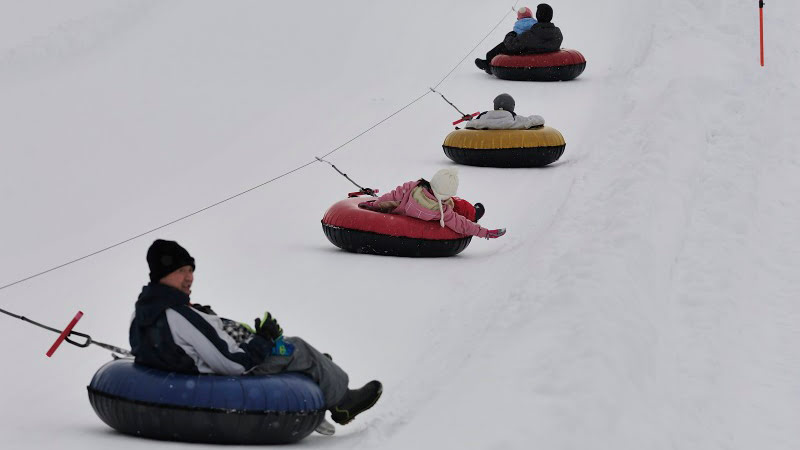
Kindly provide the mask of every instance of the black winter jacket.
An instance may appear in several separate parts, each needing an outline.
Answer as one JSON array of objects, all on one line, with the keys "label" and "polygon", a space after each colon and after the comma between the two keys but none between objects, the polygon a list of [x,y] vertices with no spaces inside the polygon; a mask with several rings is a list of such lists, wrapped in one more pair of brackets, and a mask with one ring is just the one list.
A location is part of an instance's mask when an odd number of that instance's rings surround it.
[{"label": "black winter jacket", "polygon": [[130,327],[130,343],[136,363],[166,371],[186,373],[207,373],[240,374],[260,363],[270,353],[272,344],[260,336],[255,335],[249,342],[236,345],[222,328],[222,324],[217,317],[201,313],[190,306],[189,296],[177,289],[158,283],[151,283],[143,287],[135,307],[135,315]]},{"label": "black winter jacket", "polygon": [[504,44],[508,51],[516,54],[537,53],[554,52],[560,50],[563,39],[560,29],[553,24],[549,23],[535,23],[531,29],[519,35],[513,31],[509,32],[504,39]]}]

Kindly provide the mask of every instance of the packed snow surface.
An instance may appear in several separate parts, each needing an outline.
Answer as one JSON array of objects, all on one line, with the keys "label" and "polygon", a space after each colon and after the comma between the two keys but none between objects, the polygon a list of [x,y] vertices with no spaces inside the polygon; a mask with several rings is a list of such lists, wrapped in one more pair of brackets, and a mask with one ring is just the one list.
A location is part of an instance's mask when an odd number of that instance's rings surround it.
[{"label": "packed snow surface", "polygon": [[[376,377],[386,388],[376,407],[330,437],[311,435],[298,448],[428,449],[797,449],[800,445],[800,159],[799,2],[771,2],[765,6],[766,67],[758,66],[758,3],[699,0],[550,1],[566,47],[582,51],[589,65],[576,81],[557,83],[504,82],[477,70],[472,63],[514,26],[510,2],[478,0],[303,2],[164,0],[0,1],[0,285],[8,284],[150,230],[314,161],[427,92],[434,85],[466,113],[489,109],[496,94],[511,93],[521,114],[538,114],[564,135],[568,145],[562,160],[544,169],[460,168],[462,197],[486,204],[485,227],[508,227],[508,235],[493,241],[476,240],[457,258],[411,259],[348,254],[327,243],[319,224],[325,209],[355,188],[324,163],[315,163],[228,202],[89,258],[0,291],[0,307],[60,328],[80,309],[86,314],[77,328],[99,340],[127,347],[127,329],[136,296],[147,280],[146,249],[156,237],[180,241],[198,261],[192,301],[213,306],[221,315],[248,321],[269,309],[289,335],[298,335],[335,357],[357,386]],[[0,320],[0,430],[4,448],[114,449],[177,448],[186,445],[121,436],[99,421],[88,403],[85,387],[96,369],[110,358],[106,351],[63,346],[51,359],[43,355],[56,336],[4,315]],[[459,114],[432,92],[378,127],[326,157],[359,183],[384,191],[452,165],[440,145]],[[505,16],[473,53],[466,55]]]}]

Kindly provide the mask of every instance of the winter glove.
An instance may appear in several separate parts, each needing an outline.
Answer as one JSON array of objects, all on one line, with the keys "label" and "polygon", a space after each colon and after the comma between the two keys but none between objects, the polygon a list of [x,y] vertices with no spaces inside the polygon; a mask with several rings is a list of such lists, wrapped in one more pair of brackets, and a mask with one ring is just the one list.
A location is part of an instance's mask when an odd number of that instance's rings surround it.
[{"label": "winter glove", "polygon": [[256,318],[255,321],[255,328],[256,334],[274,342],[283,335],[283,331],[275,318],[267,311],[262,319]]},{"label": "winter glove", "polygon": [[359,203],[358,207],[363,209],[372,210],[374,209],[375,202],[376,201],[372,200],[371,201],[367,201]]},{"label": "winter glove", "polygon": [[211,309],[210,305],[191,304],[192,307],[197,310],[203,313],[211,315],[218,315]]},{"label": "winter glove", "polygon": [[283,336],[279,336],[275,341],[272,349],[271,354],[275,356],[292,356],[294,349],[294,345],[289,342],[285,341]]},{"label": "winter glove", "polygon": [[498,238],[502,236],[506,233],[506,229],[504,228],[499,228],[501,229],[489,230],[486,239],[494,239]]},{"label": "winter glove", "polygon": [[364,202],[359,204],[358,206],[364,209],[376,212],[385,213],[390,213],[397,208],[400,203],[399,201],[384,201],[379,203],[374,200],[372,201]]}]

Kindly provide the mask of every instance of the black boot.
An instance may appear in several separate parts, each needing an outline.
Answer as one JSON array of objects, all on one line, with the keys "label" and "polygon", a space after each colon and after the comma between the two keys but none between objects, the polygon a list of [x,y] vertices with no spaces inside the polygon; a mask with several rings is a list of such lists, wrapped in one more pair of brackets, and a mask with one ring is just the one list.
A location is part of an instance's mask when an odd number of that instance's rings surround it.
[{"label": "black boot", "polygon": [[369,409],[375,404],[382,394],[382,385],[378,380],[373,380],[357,390],[348,390],[341,402],[337,405],[330,409],[332,420],[341,425],[345,425],[351,421],[359,414]]},{"label": "black boot", "polygon": [[476,203],[474,204],[475,212],[475,222],[477,223],[480,218],[485,214],[485,207],[481,204],[483,203]]},{"label": "black boot", "polygon": [[486,73],[491,75],[492,74],[491,69],[491,67],[487,60],[483,60],[476,57],[475,62],[476,66],[480,69],[485,71]]}]

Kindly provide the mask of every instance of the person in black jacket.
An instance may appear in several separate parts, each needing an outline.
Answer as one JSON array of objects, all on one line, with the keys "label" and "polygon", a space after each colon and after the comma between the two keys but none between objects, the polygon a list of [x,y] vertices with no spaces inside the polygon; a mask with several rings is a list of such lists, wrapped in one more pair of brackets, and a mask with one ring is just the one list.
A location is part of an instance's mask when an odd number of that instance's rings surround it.
[{"label": "person in black jacket", "polygon": [[518,34],[514,31],[509,32],[502,42],[488,52],[485,60],[476,59],[475,63],[477,67],[491,74],[491,60],[499,54],[530,54],[552,52],[560,50],[563,39],[560,29],[551,22],[553,15],[552,7],[545,3],[537,5],[536,16],[537,22],[528,31]]},{"label": "person in black jacket", "polygon": [[375,379],[356,391],[348,389],[348,375],[330,359],[300,338],[283,336],[283,331],[275,318],[267,313],[263,319],[256,319],[255,326],[234,338],[227,332],[231,321],[219,317],[207,306],[191,305],[190,300],[196,262],[177,242],[158,239],[148,248],[147,259],[150,270],[150,283],[144,287],[135,305],[135,314],[130,327],[130,343],[136,363],[170,372],[235,375],[252,374],[271,374],[283,372],[300,372],[309,376],[320,386],[333,420],[340,424],[347,424],[357,415],[373,406],[382,393],[382,384]]}]

